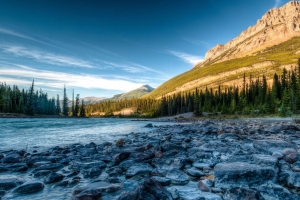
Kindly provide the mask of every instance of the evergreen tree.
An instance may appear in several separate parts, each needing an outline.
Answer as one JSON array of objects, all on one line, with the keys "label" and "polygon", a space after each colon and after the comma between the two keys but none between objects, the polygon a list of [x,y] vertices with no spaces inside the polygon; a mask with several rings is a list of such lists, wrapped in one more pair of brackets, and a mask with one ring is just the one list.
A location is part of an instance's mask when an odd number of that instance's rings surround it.
[{"label": "evergreen tree", "polygon": [[58,116],[61,112],[61,110],[60,103],[59,96],[57,93],[56,107],[56,113]]},{"label": "evergreen tree", "polygon": [[80,110],[80,117],[85,117],[86,116],[85,109],[84,100],[82,100],[82,102]]},{"label": "evergreen tree", "polygon": [[35,104],[34,99],[34,81],[33,79],[32,86],[30,88],[29,93],[27,98],[28,98],[26,109],[26,114],[33,115],[34,115],[34,102]]},{"label": "evergreen tree", "polygon": [[75,108],[74,109],[73,116],[78,116],[79,112],[80,101],[79,94],[77,94],[76,99]]},{"label": "evergreen tree", "polygon": [[66,88],[64,85],[64,89],[63,104],[63,114],[64,116],[68,116],[68,98],[66,92]]}]

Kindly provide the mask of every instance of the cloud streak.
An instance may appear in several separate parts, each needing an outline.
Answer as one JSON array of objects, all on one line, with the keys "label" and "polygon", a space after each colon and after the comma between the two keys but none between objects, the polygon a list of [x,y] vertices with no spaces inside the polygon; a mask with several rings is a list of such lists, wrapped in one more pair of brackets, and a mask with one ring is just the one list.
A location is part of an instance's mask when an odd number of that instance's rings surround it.
[{"label": "cloud streak", "polygon": [[22,68],[14,69],[9,69],[5,68],[0,70],[0,79],[5,82],[14,80],[14,84],[19,83],[23,83],[30,80],[34,77],[36,81],[35,81],[37,85],[45,87],[56,88],[61,88],[65,83],[69,87],[75,87],[89,89],[102,89],[109,90],[128,91],[140,87],[141,83],[129,82],[131,81],[109,78],[111,79],[106,79],[102,77],[88,74],[74,74],[42,70],[38,70],[24,66],[19,66]]},{"label": "cloud streak", "polygon": [[198,56],[189,54],[183,52],[177,51],[168,51],[170,54],[175,56],[179,58],[183,61],[187,63],[195,65],[196,64],[203,61],[203,57]]},{"label": "cloud streak", "polygon": [[79,59],[72,57],[59,55],[42,51],[38,50],[29,49],[25,47],[14,45],[1,45],[0,47],[4,53],[12,54],[13,55],[19,57],[24,57],[33,59],[39,62],[50,64],[52,65],[65,66],[79,67],[86,68],[98,68],[87,61]]}]

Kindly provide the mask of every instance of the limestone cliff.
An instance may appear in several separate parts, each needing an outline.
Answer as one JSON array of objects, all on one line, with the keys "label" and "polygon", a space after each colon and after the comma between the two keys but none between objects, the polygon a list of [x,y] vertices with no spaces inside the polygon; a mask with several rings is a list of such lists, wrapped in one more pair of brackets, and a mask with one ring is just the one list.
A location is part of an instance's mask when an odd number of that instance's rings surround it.
[{"label": "limestone cliff", "polygon": [[257,21],[256,25],[250,27],[246,30],[242,32],[239,36],[230,41],[224,45],[218,45],[213,48],[207,52],[205,58],[204,62],[199,63],[195,66],[198,67],[210,64],[217,63],[228,60],[241,57],[252,54],[257,51],[265,48],[271,46],[284,42],[295,36],[300,36],[300,2],[290,2],[279,8],[275,8],[268,11],[262,18]]}]

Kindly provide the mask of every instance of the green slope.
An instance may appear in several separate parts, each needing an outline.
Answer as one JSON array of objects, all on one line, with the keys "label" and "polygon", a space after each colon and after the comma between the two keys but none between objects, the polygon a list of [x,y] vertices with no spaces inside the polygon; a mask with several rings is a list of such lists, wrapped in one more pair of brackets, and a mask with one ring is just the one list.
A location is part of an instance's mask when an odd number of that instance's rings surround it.
[{"label": "green slope", "polygon": [[[281,70],[279,66],[296,63],[300,56],[299,51],[300,53],[300,37],[295,37],[291,39],[278,45],[273,46],[257,52],[250,56],[230,60],[220,63],[209,65],[204,66],[200,68],[194,68],[169,80],[150,93],[142,97],[147,97],[158,98],[162,96],[171,92],[175,91],[175,88],[193,80],[211,75],[216,75],[220,73],[229,71],[237,69],[243,67],[247,67],[252,65],[256,63],[261,63],[265,61],[274,61],[276,64],[271,68],[280,73]],[[230,81],[238,77],[230,77]]]}]

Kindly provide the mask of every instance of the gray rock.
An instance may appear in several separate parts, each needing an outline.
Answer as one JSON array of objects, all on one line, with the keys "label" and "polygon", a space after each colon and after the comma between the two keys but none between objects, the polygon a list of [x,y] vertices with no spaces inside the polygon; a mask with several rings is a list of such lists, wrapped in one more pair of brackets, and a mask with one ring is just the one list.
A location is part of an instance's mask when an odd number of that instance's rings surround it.
[{"label": "gray rock", "polygon": [[271,154],[275,151],[282,151],[287,148],[294,148],[294,145],[291,144],[285,141],[281,140],[256,140],[255,142],[254,140],[253,146],[259,150],[261,150],[267,153]]},{"label": "gray rock", "polygon": [[143,127],[149,128],[153,128],[153,127],[152,123],[149,123]]},{"label": "gray rock", "polygon": [[92,178],[97,177],[102,174],[103,169],[96,167],[92,167],[92,168],[84,170],[83,169],[81,173],[83,174],[84,178]]},{"label": "gray rock", "polygon": [[255,188],[259,191],[260,191],[261,196],[265,199],[276,199],[293,200],[299,200],[300,198],[297,196],[291,193],[285,188],[279,185],[275,184],[265,184]]},{"label": "gray rock", "polygon": [[215,166],[214,171],[215,182],[215,186],[221,188],[226,188],[226,189],[234,187],[248,187],[262,184],[268,181],[275,181],[276,177],[276,173],[273,167],[262,167],[258,165],[251,164],[240,162],[235,162],[233,163],[220,163]]},{"label": "gray rock", "polygon": [[126,177],[131,177],[137,175],[145,174],[149,174],[153,169],[148,163],[145,164],[143,163],[139,164],[137,164],[130,167],[126,172]]},{"label": "gray rock", "polygon": [[294,188],[295,188],[299,189],[300,187],[300,172],[290,172],[288,177],[287,179],[287,183],[289,187]]},{"label": "gray rock", "polygon": [[39,191],[43,190],[45,186],[44,185],[43,183],[39,182],[34,182],[30,183],[27,183],[20,186],[15,189],[14,189],[13,193],[22,194],[34,193]]},{"label": "gray rock", "polygon": [[0,178],[0,190],[9,190],[18,186],[24,183],[25,181],[16,177],[14,178]]},{"label": "gray rock", "polygon": [[63,164],[59,163],[52,163],[54,164],[49,164],[43,165],[35,169],[33,172],[34,173],[41,170],[49,170],[55,172],[63,168],[64,166]]},{"label": "gray rock", "polygon": [[211,193],[207,192],[203,192],[197,188],[197,183],[193,182],[191,182],[184,186],[174,186],[169,189],[175,190],[175,188],[178,194],[179,198],[179,199],[190,200],[222,200],[222,198],[218,195]]},{"label": "gray rock", "polygon": [[199,177],[204,176],[203,172],[200,171],[194,168],[190,168],[192,169],[187,169],[186,171],[188,175],[196,177]]},{"label": "gray rock", "polygon": [[84,162],[73,161],[69,166],[69,168],[70,170],[77,171],[89,169],[94,167],[99,168],[105,168],[106,166],[106,164],[102,161],[88,162],[82,163]]},{"label": "gray rock", "polygon": [[246,188],[236,187],[238,188],[232,188],[227,190],[225,194],[223,195],[223,199],[226,200],[265,200],[260,194],[260,193],[254,190]]},{"label": "gray rock", "polygon": [[154,180],[153,179],[149,179],[147,180],[146,180],[140,184],[133,190],[126,193],[121,194],[117,199],[120,200],[139,200],[144,199],[151,200],[155,200],[159,199],[160,200],[172,200],[172,195],[167,190]]},{"label": "gray rock", "polygon": [[179,199],[179,194],[178,190],[174,187],[169,187],[171,188],[167,188],[167,189],[170,193],[173,199],[175,200]]},{"label": "gray rock", "polygon": [[206,192],[211,192],[211,190],[209,186],[204,183],[200,180],[197,184],[197,186],[201,191]]},{"label": "gray rock", "polygon": [[51,173],[44,178],[44,183],[47,184],[53,183],[61,181],[64,177],[64,176],[55,172],[53,172]]},{"label": "gray rock", "polygon": [[151,178],[163,186],[167,186],[170,185],[171,181],[171,180],[166,178],[157,176],[154,176]]},{"label": "gray rock", "polygon": [[178,169],[173,169],[171,170],[167,173],[166,178],[170,179],[172,184],[177,185],[186,185],[189,181],[189,176],[187,175],[182,171]]},{"label": "gray rock", "polygon": [[186,164],[186,159],[184,158],[178,157],[176,158],[156,158],[152,159],[152,165],[156,168],[166,170],[179,169],[183,169]]},{"label": "gray rock", "polygon": [[126,159],[130,156],[130,152],[124,152],[120,153],[114,156],[113,161],[113,165],[117,165],[121,162]]},{"label": "gray rock", "polygon": [[82,191],[82,192],[72,197],[74,198],[71,199],[76,200],[99,200],[102,196],[102,194],[96,190],[90,189],[88,190]]},{"label": "gray rock", "polygon": [[296,172],[300,172],[300,161],[298,161],[294,163],[292,167],[292,170]]},{"label": "gray rock", "polygon": [[8,155],[1,160],[3,163],[16,163],[21,162],[19,161],[23,158],[18,154],[11,154],[9,155]]},{"label": "gray rock", "polygon": [[34,173],[34,177],[42,177],[46,176],[52,172],[53,171],[47,170],[41,170],[39,171],[38,171]]},{"label": "gray rock", "polygon": [[272,156],[278,159],[282,159],[284,156],[281,152],[277,151],[273,152]]}]

